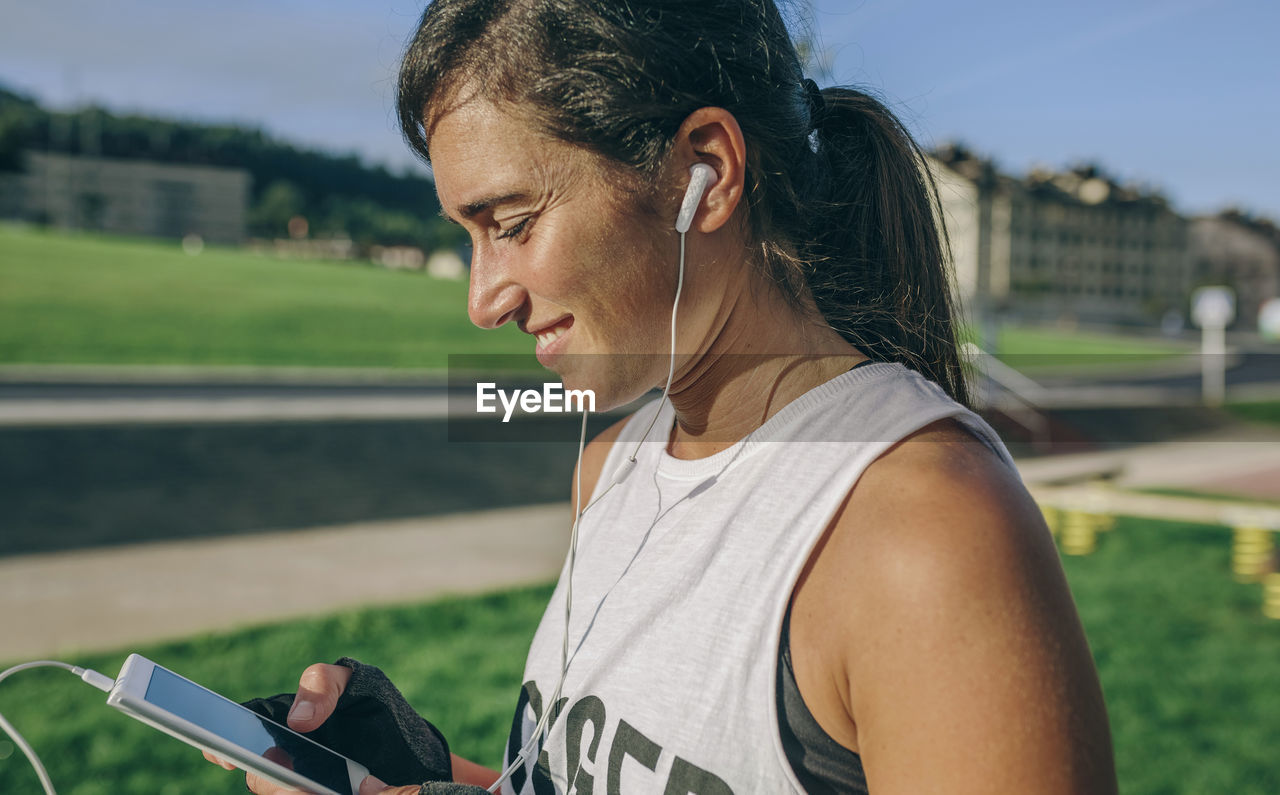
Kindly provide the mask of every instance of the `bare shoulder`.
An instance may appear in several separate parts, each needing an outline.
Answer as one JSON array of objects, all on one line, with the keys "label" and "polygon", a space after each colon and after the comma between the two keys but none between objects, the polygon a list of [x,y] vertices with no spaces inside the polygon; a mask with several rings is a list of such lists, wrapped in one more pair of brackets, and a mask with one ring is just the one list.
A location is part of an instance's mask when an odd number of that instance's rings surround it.
[{"label": "bare shoulder", "polygon": [[[592,439],[583,450],[581,462],[579,463],[584,500],[589,499],[594,490],[610,451],[627,423],[635,414],[625,417],[607,428]],[[576,502],[579,472],[575,468],[575,474],[571,487],[571,503]]]},{"label": "bare shoulder", "polygon": [[793,654],[797,659],[797,679],[808,703],[807,681],[816,698],[815,716],[839,740],[841,731],[862,756],[871,789],[880,793],[937,791],[982,792],[1107,793],[1115,787],[1108,726],[1096,673],[1053,543],[1036,506],[1017,477],[989,448],[954,420],[942,420],[896,444],[866,470],[829,527],[797,587],[793,617]]},{"label": "bare shoulder", "polygon": [[1020,577],[1030,567],[1036,579],[1061,575],[1055,549],[1036,505],[1017,477],[988,447],[954,420],[941,420],[898,442],[868,467],[847,497],[828,531],[818,561],[823,569],[840,568],[860,576],[830,578],[829,586],[840,589],[842,596],[858,599],[891,596],[900,589],[937,594],[967,584],[967,578]]},{"label": "bare shoulder", "polygon": [[[1018,478],[995,453],[956,420],[948,419],[933,423],[897,443],[868,467],[850,494],[836,523],[839,533],[857,542],[863,554],[932,558],[945,552],[938,562],[958,574],[968,565],[986,566],[993,562],[987,555],[1038,552],[1052,568],[1058,568],[1056,554],[1038,508]],[[957,554],[966,551],[982,554]]]}]

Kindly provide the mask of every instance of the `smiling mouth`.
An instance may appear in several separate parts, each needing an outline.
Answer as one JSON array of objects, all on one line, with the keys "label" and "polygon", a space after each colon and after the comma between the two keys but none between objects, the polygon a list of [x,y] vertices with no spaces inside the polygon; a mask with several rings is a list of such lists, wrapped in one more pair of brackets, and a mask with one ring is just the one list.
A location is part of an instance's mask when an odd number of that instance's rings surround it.
[{"label": "smiling mouth", "polygon": [[537,342],[538,348],[545,348],[549,346],[553,343],[569,330],[573,324],[573,320],[572,316],[566,316],[551,326],[545,328],[540,331],[532,333]]}]

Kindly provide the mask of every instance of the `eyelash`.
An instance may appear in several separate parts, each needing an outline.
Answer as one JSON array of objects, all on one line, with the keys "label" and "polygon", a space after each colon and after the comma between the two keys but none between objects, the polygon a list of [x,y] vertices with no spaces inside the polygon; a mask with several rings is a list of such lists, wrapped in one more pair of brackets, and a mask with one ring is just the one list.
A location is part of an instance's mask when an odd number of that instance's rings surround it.
[{"label": "eyelash", "polygon": [[510,239],[519,235],[526,227],[533,217],[531,216],[524,219],[509,229],[495,236],[499,239]]}]

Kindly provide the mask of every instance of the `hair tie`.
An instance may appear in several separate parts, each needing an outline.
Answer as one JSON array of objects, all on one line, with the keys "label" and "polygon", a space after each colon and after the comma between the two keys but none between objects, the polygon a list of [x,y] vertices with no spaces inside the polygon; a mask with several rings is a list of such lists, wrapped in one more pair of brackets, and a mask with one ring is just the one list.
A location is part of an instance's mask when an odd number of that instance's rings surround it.
[{"label": "hair tie", "polygon": [[825,120],[826,110],[825,100],[816,82],[809,78],[805,78],[802,83],[806,96],[806,100],[810,117],[810,130],[817,130]]}]

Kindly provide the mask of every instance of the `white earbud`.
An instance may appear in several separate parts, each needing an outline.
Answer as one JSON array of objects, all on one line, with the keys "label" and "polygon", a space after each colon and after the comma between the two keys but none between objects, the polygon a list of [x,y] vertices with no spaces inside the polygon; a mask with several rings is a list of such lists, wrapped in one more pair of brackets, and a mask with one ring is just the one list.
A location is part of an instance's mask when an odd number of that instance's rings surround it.
[{"label": "white earbud", "polygon": [[683,199],[675,225],[676,231],[683,234],[690,229],[698,207],[707,188],[718,178],[714,169],[705,163],[696,163],[690,168],[691,178]]}]

